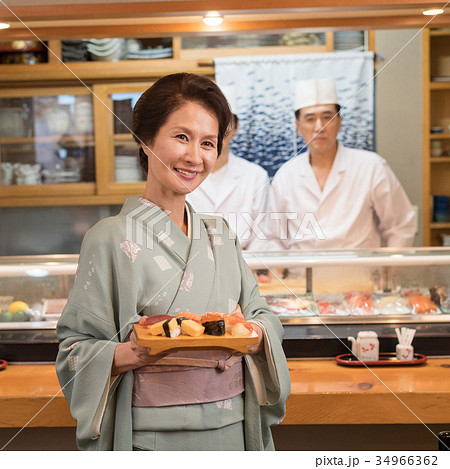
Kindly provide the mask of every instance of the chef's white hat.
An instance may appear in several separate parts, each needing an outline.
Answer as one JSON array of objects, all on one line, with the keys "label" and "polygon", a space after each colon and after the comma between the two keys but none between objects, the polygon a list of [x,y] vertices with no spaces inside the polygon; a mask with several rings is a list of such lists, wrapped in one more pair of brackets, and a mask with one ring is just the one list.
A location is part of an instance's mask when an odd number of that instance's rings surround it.
[{"label": "chef's white hat", "polygon": [[306,80],[297,82],[295,86],[295,110],[311,106],[323,104],[338,104],[336,87],[334,79],[330,78],[324,78],[326,79]]},{"label": "chef's white hat", "polygon": [[237,115],[237,108],[235,91],[234,87],[230,86],[224,86],[220,88],[222,92],[226,98],[230,106],[232,113]]}]

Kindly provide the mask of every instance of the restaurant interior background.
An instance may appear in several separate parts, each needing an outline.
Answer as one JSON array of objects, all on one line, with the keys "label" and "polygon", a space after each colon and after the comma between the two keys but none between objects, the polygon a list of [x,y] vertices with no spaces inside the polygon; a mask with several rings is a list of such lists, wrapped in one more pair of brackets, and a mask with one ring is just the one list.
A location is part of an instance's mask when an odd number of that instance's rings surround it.
[{"label": "restaurant interior background", "polygon": [[[93,1],[45,1],[35,8],[32,2],[13,0],[6,3],[12,10],[0,6],[0,18],[12,22],[12,28],[0,31],[0,41],[5,42],[17,39],[37,40],[24,25],[43,40],[75,40],[85,37],[105,37],[118,36],[118,30],[123,37],[195,37],[219,35],[223,36],[249,34],[317,33],[334,32],[334,49],[340,46],[336,34],[345,31],[365,31],[365,49],[375,51],[375,150],[386,159],[399,179],[411,201],[418,209],[418,226],[415,246],[423,245],[423,230],[422,157],[423,151],[422,28],[429,19],[422,15],[422,10],[433,2],[401,1],[341,2],[337,8],[332,1],[308,2],[281,1],[262,10],[257,2],[216,2],[212,4],[225,18],[220,27],[206,27],[200,20],[207,12],[202,10],[199,2],[134,2],[131,8],[118,1],[109,2]],[[39,197],[32,203],[23,202],[0,187],[0,255],[58,254],[78,253],[84,232],[100,218],[118,213],[122,202],[96,204],[92,202],[72,205],[65,195],[52,195],[57,202],[52,206],[48,199],[39,207]],[[1,65],[0,90],[20,85],[5,73],[10,65]],[[211,69],[213,53],[209,48],[204,59],[198,58],[198,70]],[[433,20],[430,26],[441,27],[450,21],[447,12]],[[49,85],[48,81],[37,74],[30,80],[32,86]],[[184,68],[182,62],[171,64],[165,73]],[[250,47],[239,50],[238,55],[260,53]],[[144,81],[142,73],[138,77],[128,76],[122,82]],[[70,81],[52,78],[51,85],[66,85]],[[110,79],[106,70],[102,76],[106,82],[117,82],[117,78]],[[86,77],[82,80],[90,85],[99,79]],[[91,4],[90,7],[74,9],[74,4]],[[129,194],[140,194],[141,188],[133,187]],[[152,68],[148,67],[148,79],[152,79]],[[160,65],[155,76],[164,74]],[[49,61],[55,63],[55,59],[49,54]],[[24,79],[23,85],[28,86],[30,82]],[[40,68],[38,64],[27,68]],[[23,25],[14,15],[23,20]],[[168,59],[158,59],[162,63]]]},{"label": "restaurant interior background", "polygon": [[[98,0],[65,1],[61,0],[41,0],[38,7],[34,1],[5,0],[0,8],[0,20],[11,23],[11,29],[0,30],[0,43],[17,40],[36,40],[31,30],[59,54],[61,41],[89,38],[123,37],[128,38],[200,38],[206,36],[269,35],[294,33],[326,33],[337,49],[339,32],[364,31],[365,50],[375,51],[375,150],[386,159],[403,186],[413,205],[418,206],[418,230],[415,241],[416,247],[424,244],[423,216],[424,210],[424,126],[429,113],[424,107],[424,46],[422,29],[430,19],[422,15],[423,9],[436,6],[436,2],[429,0],[345,0],[338,2],[331,0],[282,0],[262,2],[258,0],[218,0],[207,3],[225,17],[221,26],[205,26],[201,20],[207,12],[202,1],[181,0],[176,2],[136,0],[132,3],[116,0],[105,2]],[[61,184],[24,187],[0,186],[0,256],[63,254],[77,254],[85,232],[100,219],[117,213],[126,195],[140,195],[144,186],[134,183],[118,189],[113,185],[106,186],[110,193],[96,193],[97,186],[92,184],[92,194],[78,184],[61,189]],[[178,57],[139,61],[68,63],[70,67],[89,85],[119,86],[146,82],[168,73],[179,71],[194,71],[214,76],[214,51],[206,50],[204,56],[198,50],[189,60]],[[277,449],[289,448],[294,439],[298,438],[303,449],[315,448],[325,440],[337,450],[344,441],[350,441],[355,448],[364,443],[369,433],[375,441],[388,431],[414,442],[420,429],[420,438],[431,438],[427,430],[417,425],[377,425],[327,425],[304,425],[300,433],[296,433],[290,424],[276,428]],[[60,86],[83,87],[50,53],[48,63],[29,65],[0,65],[0,99],[7,96],[8,91],[26,88],[49,89]],[[55,444],[64,449],[74,449],[74,428],[49,428],[43,433],[40,428],[27,428],[9,449]],[[450,28],[450,8],[443,14],[433,19],[429,26],[437,28]],[[102,171],[115,171],[110,165],[101,167],[96,175],[102,185],[107,177]],[[0,436],[5,440],[16,433],[16,429],[0,429]],[[242,55],[263,53],[255,47],[238,51]],[[283,48],[268,48],[269,53],[293,53]],[[385,450],[394,450],[396,440],[392,437],[392,447]],[[450,162],[443,162],[441,168],[450,166]]]}]

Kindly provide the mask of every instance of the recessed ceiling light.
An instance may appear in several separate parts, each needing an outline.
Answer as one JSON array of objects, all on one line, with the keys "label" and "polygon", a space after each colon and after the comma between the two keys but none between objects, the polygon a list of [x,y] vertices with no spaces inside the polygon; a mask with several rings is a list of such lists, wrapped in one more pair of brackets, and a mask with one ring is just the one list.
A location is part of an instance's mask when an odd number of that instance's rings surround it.
[{"label": "recessed ceiling light", "polygon": [[0,22],[0,29],[8,29],[10,26],[10,24],[6,23],[4,23]]},{"label": "recessed ceiling light", "polygon": [[444,13],[444,10],[442,9],[431,9],[423,11],[423,15],[430,16],[432,16]]},{"label": "recessed ceiling light", "polygon": [[203,21],[206,25],[211,26],[216,26],[220,25],[223,21],[223,18],[219,13],[215,12],[209,12],[204,18],[203,16]]}]

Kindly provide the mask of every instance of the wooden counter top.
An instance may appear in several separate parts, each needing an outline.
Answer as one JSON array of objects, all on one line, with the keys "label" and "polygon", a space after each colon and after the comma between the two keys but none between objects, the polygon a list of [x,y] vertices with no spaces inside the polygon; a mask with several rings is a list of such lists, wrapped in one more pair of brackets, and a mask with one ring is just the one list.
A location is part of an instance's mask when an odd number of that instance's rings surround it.
[{"label": "wooden counter top", "polygon": [[[450,423],[450,358],[431,358],[424,365],[362,368],[340,366],[333,360],[288,360],[293,388],[287,404],[287,415],[282,424],[299,425],[344,424],[391,424]],[[70,415],[69,406],[62,394],[53,365],[10,365],[0,373],[0,427],[65,427],[74,426],[75,422]]]},{"label": "wooden counter top", "polygon": [[318,425],[323,424],[393,424],[450,423],[450,358],[429,358],[424,364],[415,366],[382,366],[370,368],[338,365],[334,360],[288,360],[291,378],[291,393],[287,405],[287,415],[282,424]]}]

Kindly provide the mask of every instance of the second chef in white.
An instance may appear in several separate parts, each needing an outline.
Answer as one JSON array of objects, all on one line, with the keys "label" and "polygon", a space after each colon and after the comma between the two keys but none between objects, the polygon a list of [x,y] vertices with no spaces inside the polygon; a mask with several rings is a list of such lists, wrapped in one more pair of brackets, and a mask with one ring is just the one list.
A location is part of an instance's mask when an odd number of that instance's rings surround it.
[{"label": "second chef in white", "polygon": [[234,115],[234,127],[224,139],[222,151],[212,172],[195,191],[187,195],[186,200],[192,205],[196,212],[221,216],[229,223],[230,227],[237,235],[242,249],[252,249],[252,245],[262,232],[260,228],[266,215],[268,191],[270,186],[267,172],[260,166],[233,154],[229,149],[231,141],[238,131],[238,118],[236,114],[236,106],[232,90],[223,88],[222,90],[227,98]]}]

